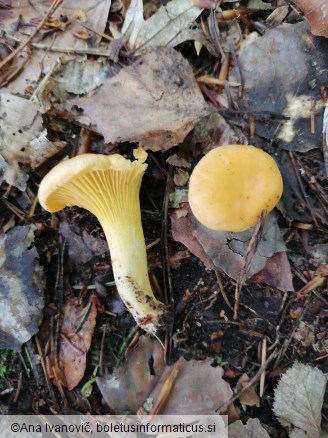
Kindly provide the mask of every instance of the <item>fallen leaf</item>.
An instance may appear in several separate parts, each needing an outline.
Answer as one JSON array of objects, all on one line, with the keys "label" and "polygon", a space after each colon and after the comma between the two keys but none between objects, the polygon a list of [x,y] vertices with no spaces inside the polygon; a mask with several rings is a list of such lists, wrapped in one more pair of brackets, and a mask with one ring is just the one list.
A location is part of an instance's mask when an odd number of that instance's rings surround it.
[{"label": "fallen leaf", "polygon": [[239,129],[235,128],[233,129],[225,119],[219,113],[215,112],[205,117],[197,123],[193,131],[191,143],[204,143],[204,153],[208,152],[212,149],[221,145],[234,144],[249,144],[244,134]]},{"label": "fallen leaf", "polygon": [[145,55],[129,66],[124,68],[114,77],[108,80],[90,97],[85,97],[71,101],[78,106],[83,108],[101,134],[105,136],[105,141],[112,143],[125,141],[139,142],[146,148],[154,151],[165,150],[181,142],[199,119],[208,113],[208,109],[196,82],[191,67],[181,54],[172,49],[166,48],[160,48],[155,51]]},{"label": "fallen leaf", "polygon": [[[255,112],[255,127],[256,133],[270,140],[274,139],[284,149],[302,152],[319,147],[322,142],[322,131],[323,103],[320,94],[320,87],[326,84],[326,72],[328,68],[328,60],[326,55],[328,47],[328,41],[322,38],[312,37],[307,22],[302,22],[294,24],[284,24],[268,30],[263,36],[254,38],[254,32],[246,39],[238,59],[241,75],[243,79],[244,99],[238,101],[240,108],[249,112]],[[310,125],[310,118],[313,112],[315,123],[315,132],[311,134]],[[230,75],[229,80],[236,81],[238,75]]]},{"label": "fallen leaf", "polygon": [[[189,214],[181,216],[178,209],[171,215],[172,229],[172,233],[174,240],[181,242],[194,254],[199,257],[207,268],[223,271],[233,279],[237,279],[241,269],[243,256],[245,255],[250,240],[253,232],[253,227],[241,233],[237,233],[223,232],[210,230],[198,222],[191,212],[187,203],[181,205],[183,211],[187,210]],[[285,248],[276,219],[275,215],[271,213],[267,216],[258,249],[253,259],[247,274],[247,278],[250,278],[264,268],[268,261],[275,253],[284,252]]]},{"label": "fallen leaf", "polygon": [[307,21],[308,21],[311,26],[311,31],[314,35],[328,37],[328,4],[326,0],[293,0],[294,2],[303,12]]},{"label": "fallen leaf", "polygon": [[211,367],[212,358],[202,361],[192,360],[188,362],[184,358],[180,358],[176,363],[170,366],[165,365],[163,348],[158,341],[142,336],[139,340],[138,346],[128,353],[126,363],[105,378],[98,378],[97,383],[104,398],[109,405],[117,414],[129,411],[135,414],[141,406],[145,411],[150,412],[161,402],[162,389],[174,371],[176,377],[165,404],[159,414],[168,415],[176,414],[183,415],[205,415],[214,414],[217,407],[231,398],[232,394],[229,384],[222,379],[223,371],[221,367]]},{"label": "fallen leaf", "polygon": [[86,356],[91,344],[92,336],[95,328],[97,312],[96,304],[92,301],[86,305],[80,301],[80,299],[75,297],[69,300],[64,307],[62,321],[59,338],[59,365],[65,379],[68,390],[73,389],[83,378],[86,366]]},{"label": "fallen leaf", "polygon": [[[19,93],[24,94],[25,88],[30,84],[35,84],[39,79],[41,74],[49,71],[61,55],[60,52],[52,51],[55,47],[63,49],[62,52],[73,54],[75,49],[89,49],[90,42],[76,38],[73,34],[85,29],[81,25],[76,16],[81,16],[78,11],[83,11],[84,17],[81,21],[96,32],[92,34],[92,45],[96,45],[100,42],[101,36],[105,29],[111,4],[111,0],[94,1],[86,0],[79,0],[74,7],[70,2],[64,1],[56,10],[51,18],[62,20],[65,16],[66,24],[64,29],[55,31],[43,36],[40,46],[49,47],[48,51],[37,49],[33,49],[33,55],[29,57],[29,61],[25,66],[24,71],[8,84],[8,89],[13,93]],[[35,24],[45,16],[51,4],[48,0],[40,0],[32,8],[29,0],[13,0],[10,17],[0,21],[1,28],[6,30],[11,36],[12,30],[20,16],[25,17],[14,36],[25,42],[28,34],[32,33],[35,28]]]},{"label": "fallen leaf", "polygon": [[69,227],[71,226],[65,221],[60,224],[59,230],[63,237],[67,240],[68,246],[68,252],[70,261],[76,264],[85,264],[95,256],[104,255],[108,250],[108,245],[106,241],[102,239],[93,237],[83,230],[81,235],[74,231],[74,227]]},{"label": "fallen leaf", "polygon": [[277,252],[270,257],[262,270],[253,276],[249,281],[251,283],[259,283],[266,284],[273,287],[285,292],[294,290],[293,283],[293,278],[289,261],[286,252]]},{"label": "fallen leaf", "polygon": [[264,428],[258,418],[250,418],[245,425],[239,420],[229,425],[228,434],[229,432],[229,438],[241,438],[239,437],[248,438],[269,438],[270,436]]},{"label": "fallen leaf", "polygon": [[69,99],[71,95],[84,95],[94,90],[103,84],[107,78],[112,77],[120,71],[119,65],[111,61],[95,60],[84,59],[80,60],[72,59],[61,56],[54,67],[53,72],[43,84],[42,91],[39,93],[38,98],[40,105],[40,112],[45,113],[54,107],[61,109],[60,105]]},{"label": "fallen leaf", "polygon": [[302,321],[300,321],[297,329],[294,335],[294,339],[300,342],[302,346],[307,347],[308,347],[314,344],[315,338],[315,334],[316,328],[314,324],[310,324],[306,322]]},{"label": "fallen leaf", "polygon": [[[159,47],[169,46],[174,47],[190,38],[186,33],[186,39],[181,40],[181,34],[184,30],[188,29],[201,13],[201,9],[194,7],[191,0],[172,0],[159,8],[146,22],[143,17],[143,0],[132,0],[127,11],[122,31],[123,34],[130,31],[132,32],[129,38],[129,47],[135,49],[135,53],[139,54],[147,52]],[[175,38],[179,38],[177,42]]]},{"label": "fallen leaf", "polygon": [[259,10],[264,10],[273,9],[273,6],[268,2],[266,2],[262,0],[244,0],[242,3],[243,7],[256,9]]},{"label": "fallen leaf", "polygon": [[[239,399],[240,403],[249,406],[254,406],[254,405],[258,407],[260,406],[260,400],[258,395],[255,390],[255,385],[252,385],[251,387],[247,389],[240,395]],[[238,390],[242,390],[248,383],[250,379],[247,374],[243,373],[238,380],[236,386]]]},{"label": "fallen leaf", "polygon": [[317,368],[297,362],[295,362],[293,366],[282,376],[275,391],[275,398],[273,408],[275,414],[282,425],[289,428],[292,426],[306,433],[306,436],[313,438],[321,438],[321,432],[320,426],[321,422],[321,412],[323,401],[327,380],[324,374]]},{"label": "fallen leaf", "polygon": [[0,321],[0,349],[11,349],[16,351],[20,351],[21,345],[29,340],[39,329],[39,323],[42,316],[44,304],[44,292],[45,282],[43,272],[37,260],[38,254],[35,247],[30,248],[34,240],[34,226],[17,226],[7,233],[0,235],[0,312],[1,316]]},{"label": "fallen leaf", "polygon": [[25,190],[28,177],[27,169],[34,169],[65,146],[65,144],[58,142],[51,142],[46,137],[46,132],[42,125],[42,118],[38,111],[39,107],[38,105],[26,99],[3,92],[0,96],[0,182],[5,181],[21,190]]}]

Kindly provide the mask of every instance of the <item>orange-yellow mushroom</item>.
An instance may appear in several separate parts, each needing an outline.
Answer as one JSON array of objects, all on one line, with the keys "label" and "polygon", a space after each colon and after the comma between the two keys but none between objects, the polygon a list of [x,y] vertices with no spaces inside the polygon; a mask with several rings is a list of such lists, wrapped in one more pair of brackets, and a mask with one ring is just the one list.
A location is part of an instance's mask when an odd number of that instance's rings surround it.
[{"label": "orange-yellow mushroom", "polygon": [[260,149],[253,146],[237,145],[225,145],[212,150],[201,159],[194,169],[190,178],[189,193],[189,202],[191,210],[200,223],[213,230],[240,232],[256,224],[262,211],[269,213],[277,204],[282,194],[283,188],[283,180],[275,160],[267,153]]},{"label": "orange-yellow mushroom", "polygon": [[157,330],[162,326],[165,309],[165,305],[157,300],[153,294],[148,275],[146,249],[141,220],[139,197],[141,183],[147,164],[137,160],[132,162],[117,154],[110,155],[84,154],[60,163],[51,170],[41,182],[39,190],[39,201],[43,208],[50,212],[56,212],[67,206],[78,206],[86,209],[97,217],[104,231],[110,250],[114,277],[119,294],[140,327],[149,333],[156,334]]}]

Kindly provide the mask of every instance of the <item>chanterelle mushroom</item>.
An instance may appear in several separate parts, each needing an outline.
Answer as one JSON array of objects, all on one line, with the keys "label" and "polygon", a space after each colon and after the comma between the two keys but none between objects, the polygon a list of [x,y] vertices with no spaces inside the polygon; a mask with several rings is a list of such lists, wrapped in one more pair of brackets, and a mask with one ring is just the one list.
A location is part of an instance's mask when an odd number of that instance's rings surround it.
[{"label": "chanterelle mushroom", "polygon": [[56,212],[67,206],[78,206],[86,209],[97,217],[103,229],[110,249],[113,271],[117,289],[123,301],[135,319],[139,326],[149,333],[156,334],[157,330],[163,323],[163,316],[166,306],[154,297],[148,275],[146,249],[141,220],[139,193],[142,177],[148,165],[137,160],[132,162],[117,154],[110,155],[84,154],[59,163],[45,176],[40,185],[39,192],[39,201],[43,208],[50,212]]},{"label": "chanterelle mushroom", "polygon": [[189,193],[190,208],[197,219],[209,229],[224,231],[241,232],[256,224],[262,211],[269,213],[277,204],[281,196],[283,188],[283,181],[277,165],[272,157],[264,151],[253,146],[237,145],[225,145],[214,149],[204,156],[196,166],[190,178]]}]

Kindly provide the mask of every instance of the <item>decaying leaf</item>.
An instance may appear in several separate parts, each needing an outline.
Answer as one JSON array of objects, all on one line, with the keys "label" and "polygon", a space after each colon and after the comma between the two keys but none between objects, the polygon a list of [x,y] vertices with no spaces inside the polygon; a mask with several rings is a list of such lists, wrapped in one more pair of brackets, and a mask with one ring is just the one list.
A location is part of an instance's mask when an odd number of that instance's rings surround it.
[{"label": "decaying leaf", "polygon": [[[256,393],[254,385],[247,389],[240,395],[239,399],[240,403],[241,403],[248,406],[252,406],[256,405],[258,408],[260,405],[260,399],[257,393]],[[248,383],[250,379],[246,373],[244,373],[238,380],[236,385],[237,389],[238,390],[242,390]]]},{"label": "decaying leaf", "polygon": [[[43,30],[50,33],[44,36],[41,42],[41,46],[48,48],[62,48],[64,53],[69,53],[73,54],[76,49],[89,50],[91,45],[97,45],[106,26],[109,11],[111,4],[111,0],[94,1],[86,0],[79,0],[75,6],[70,2],[64,1],[56,10],[52,18],[60,24],[58,28],[52,28],[52,32],[47,29]],[[31,6],[30,0],[13,0],[10,11],[10,16],[3,20],[0,18],[0,22],[1,28],[6,30],[11,34],[17,22],[18,17],[25,17],[15,34],[21,41],[25,41],[28,34],[32,33],[39,22],[46,14],[51,4],[48,0],[41,0]],[[24,94],[25,88],[30,84],[34,85],[39,79],[41,74],[49,72],[62,53],[49,50],[34,49],[33,56],[29,56],[29,61],[25,66],[24,71],[8,84],[8,89],[13,93],[19,93]],[[83,40],[74,36],[82,30],[86,30],[79,23],[83,23],[94,30],[91,40]]]},{"label": "decaying leaf", "polygon": [[306,19],[311,26],[311,31],[314,35],[328,37],[328,4],[326,0],[293,0],[296,5],[303,11]]},{"label": "decaying leaf", "polygon": [[[147,412],[151,412],[161,404],[162,408],[159,413],[164,415],[177,414],[181,415],[188,414],[206,415],[215,413],[215,409],[230,398],[232,394],[229,384],[222,379],[223,371],[221,367],[211,367],[212,359],[201,361],[180,359],[174,364],[170,366],[164,364],[164,350],[158,341],[142,336],[139,341],[139,345],[128,353],[126,363],[109,376],[105,378],[98,378],[97,383],[104,398],[111,408],[117,413],[127,412],[136,413],[140,407]],[[163,389],[174,374],[173,384],[167,392],[163,403]]]},{"label": "decaying leaf", "polygon": [[210,116],[205,117],[197,123],[193,131],[192,138],[192,143],[203,143],[204,147],[204,153],[208,152],[215,147],[228,144],[248,144],[246,137],[239,129],[235,128],[233,129],[221,115],[217,112],[209,115]]},{"label": "decaying leaf", "polygon": [[96,322],[97,309],[96,304],[92,301],[87,304],[81,303],[79,298],[71,298],[66,304],[64,308],[62,323],[60,334],[59,357],[59,365],[64,377],[67,388],[70,390],[77,386],[81,379],[83,378],[86,366],[86,355],[89,349]]},{"label": "decaying leaf", "polygon": [[245,425],[239,420],[233,423],[229,427],[229,438],[268,438],[270,437],[268,433],[261,424],[261,422],[256,418],[250,418]]},{"label": "decaying leaf", "polygon": [[150,149],[154,151],[165,150],[181,142],[199,119],[208,113],[208,109],[196,82],[191,67],[181,54],[171,48],[160,48],[155,51],[145,55],[129,66],[124,68],[114,77],[106,81],[92,96],[73,100],[74,104],[84,109],[100,133],[104,135],[106,142],[114,143],[120,141],[140,142],[146,149]]},{"label": "decaying leaf", "polygon": [[38,105],[26,99],[3,92],[0,96],[0,182],[5,181],[21,190],[25,190],[28,177],[27,170],[30,168],[34,169],[41,164],[48,158],[56,153],[64,147],[64,143],[56,143],[49,141],[46,137],[46,132],[42,126],[42,119],[38,111]]},{"label": "decaying leaf", "polygon": [[294,427],[296,431],[299,429],[303,432],[307,432],[305,436],[313,438],[321,438],[321,432],[320,426],[321,422],[321,412],[327,380],[325,376],[318,368],[314,368],[308,365],[295,362],[293,366],[282,376],[275,391],[274,412],[281,424],[289,428]]},{"label": "decaying leaf", "polygon": [[6,234],[0,235],[0,315],[0,349],[10,349],[19,351],[22,344],[28,341],[34,334],[38,332],[39,323],[42,316],[44,301],[44,296],[43,292],[45,284],[43,272],[37,260],[38,254],[35,247],[30,248],[34,240],[34,226],[17,226]]},{"label": "decaying leaf", "polygon": [[[210,230],[198,222],[191,212],[187,203],[180,207],[183,211],[187,210],[188,214],[180,215],[178,209],[171,215],[172,227],[172,232],[174,240],[181,242],[194,254],[199,257],[208,269],[214,269],[222,271],[234,279],[238,278],[242,264],[243,256],[246,254],[247,248],[253,232],[253,227],[241,233],[237,233],[223,232]],[[264,268],[270,258],[276,253],[285,252],[285,247],[276,220],[275,215],[271,213],[267,216],[258,249],[253,259],[247,274],[247,278],[250,278]],[[278,288],[284,285],[277,280]],[[291,280],[287,285],[292,287]]]},{"label": "decaying leaf", "polygon": [[145,53],[159,47],[169,46],[172,47],[189,39],[189,35],[185,33],[185,39],[181,40],[181,36],[182,32],[189,28],[191,25],[201,13],[201,9],[197,8],[193,6],[192,0],[170,0],[167,4],[160,7],[158,11],[145,21],[143,17],[143,0],[132,0],[129,8],[126,14],[125,21],[122,29],[122,33],[131,32],[129,39],[129,44],[130,48],[135,49],[137,54]]},{"label": "decaying leaf", "polygon": [[266,2],[262,0],[243,0],[242,3],[243,7],[249,8],[253,8],[259,10],[264,10],[273,9],[273,6],[268,2]]},{"label": "decaying leaf", "polygon": [[66,221],[61,222],[59,230],[61,234],[66,240],[68,244],[68,252],[70,261],[74,264],[82,264],[86,263],[90,260],[96,255],[101,255],[105,254],[108,250],[108,245],[106,241],[102,239],[93,237],[84,230],[83,229],[81,234],[78,234]]},{"label": "decaying leaf", "polygon": [[[262,36],[254,39],[254,33],[248,37],[239,57],[239,64],[244,85],[245,96],[241,103],[244,110],[255,112],[255,131],[267,139],[275,139],[279,145],[286,149],[303,152],[319,147],[322,142],[322,130],[323,102],[320,95],[320,87],[326,84],[327,79],[325,73],[328,68],[327,52],[328,46],[328,41],[322,38],[312,37],[307,22],[302,22],[294,24],[283,24],[269,30]],[[314,118],[315,130],[311,133],[310,124],[311,113]],[[238,76],[231,76],[231,80],[236,80]]]},{"label": "decaying leaf", "polygon": [[259,283],[266,284],[273,287],[285,292],[294,290],[293,283],[293,279],[290,264],[286,252],[277,252],[270,257],[267,261],[263,269],[256,274],[250,279],[250,283]]}]

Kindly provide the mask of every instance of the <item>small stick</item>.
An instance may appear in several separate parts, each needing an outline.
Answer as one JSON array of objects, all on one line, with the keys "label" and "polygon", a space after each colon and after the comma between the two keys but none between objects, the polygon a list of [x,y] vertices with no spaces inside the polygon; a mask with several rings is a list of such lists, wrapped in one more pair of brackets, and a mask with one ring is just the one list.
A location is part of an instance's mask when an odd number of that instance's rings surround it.
[{"label": "small stick", "polygon": [[233,308],[228,298],[224,288],[222,282],[220,275],[221,274],[217,271],[215,271],[217,282],[218,284],[224,300],[228,307],[233,311]]},{"label": "small stick", "polygon": [[102,328],[103,330],[101,344],[99,362],[99,367],[101,376],[104,376],[105,372],[104,371],[104,363],[103,359],[104,355],[105,339],[106,337],[107,325],[105,324]]},{"label": "small stick", "polygon": [[223,60],[219,74],[219,80],[223,81],[223,83],[227,80],[229,73],[229,69],[231,57],[230,53],[227,53],[223,59]]},{"label": "small stick", "polygon": [[[265,363],[267,358],[267,338],[268,337],[264,336],[262,344],[261,364],[261,366],[262,368]],[[266,375],[264,371],[261,375],[260,380],[260,395],[261,399],[263,397],[265,381],[265,377]]]},{"label": "small stick", "polygon": [[146,247],[147,250],[155,246],[159,243],[160,243],[161,239],[159,238],[156,239],[148,245]]},{"label": "small stick", "polygon": [[[241,269],[237,281],[235,289],[235,298],[234,313],[233,318],[235,321],[238,317],[238,312],[241,289],[243,285],[247,275],[247,273],[256,253],[264,224],[265,218],[265,211],[262,211],[257,223],[250,241],[245,254],[242,260]],[[248,256],[253,253],[248,261]]]},{"label": "small stick", "polygon": [[22,372],[20,372],[19,377],[17,389],[13,400],[13,404],[16,404],[20,393],[22,388]]},{"label": "small stick", "polygon": [[264,372],[265,372],[267,367],[276,356],[278,351],[274,350],[273,352],[266,361],[259,369],[258,371],[252,379],[236,394],[232,397],[226,402],[220,405],[216,410],[216,412],[224,412],[228,407],[228,406],[236,400],[245,392],[251,387],[255,384],[262,374]]},{"label": "small stick", "polygon": [[325,107],[323,119],[323,135],[322,148],[324,160],[326,174],[328,177],[328,143],[327,145],[328,139],[328,86],[323,86],[325,87],[321,87],[321,94],[323,101],[324,99]]},{"label": "small stick", "polygon": [[315,109],[316,103],[314,98],[312,96],[311,100],[310,117],[310,132],[311,134],[315,134]]},{"label": "small stick", "polygon": [[249,118],[249,128],[250,138],[253,138],[255,133],[255,118],[252,114]]},{"label": "small stick", "polygon": [[170,395],[171,394],[174,383],[180,371],[176,368],[174,368],[171,372],[167,379],[164,383],[160,391],[157,404],[154,406],[150,414],[151,418],[155,415],[158,415],[164,407],[165,406]]},{"label": "small stick", "polygon": [[40,342],[37,334],[36,336],[34,337],[36,345],[40,359],[41,366],[43,370],[44,375],[48,389],[49,393],[54,404],[54,406],[57,412],[59,412],[60,408],[54,392],[50,382],[45,362],[43,353]]},{"label": "small stick", "polygon": [[114,40],[114,38],[104,33],[98,31],[92,28],[81,22],[77,21],[75,22],[77,23],[89,31],[94,33],[99,36],[105,39],[110,41]]},{"label": "small stick", "polygon": [[54,0],[48,11],[45,16],[41,21],[34,31],[26,41],[22,43],[19,47],[12,52],[1,62],[0,63],[0,70],[9,62],[28,45],[33,39],[39,31],[43,26],[46,21],[54,12],[59,6],[62,2],[64,0]]}]

